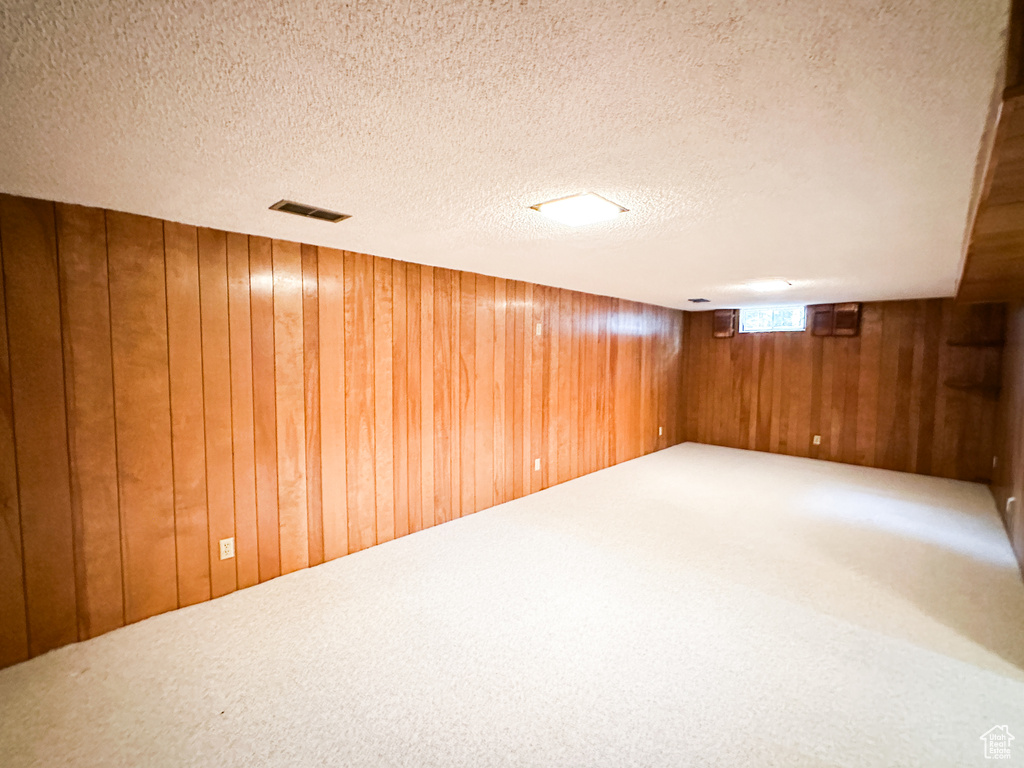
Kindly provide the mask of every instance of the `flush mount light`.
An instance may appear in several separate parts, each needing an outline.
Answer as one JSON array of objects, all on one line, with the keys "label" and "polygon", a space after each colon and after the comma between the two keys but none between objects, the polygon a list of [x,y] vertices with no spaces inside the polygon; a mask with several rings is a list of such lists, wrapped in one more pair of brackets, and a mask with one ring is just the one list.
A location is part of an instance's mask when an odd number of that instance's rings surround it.
[{"label": "flush mount light", "polygon": [[768,278],[746,282],[745,287],[750,290],[761,293],[766,293],[782,291],[791,287],[793,283],[781,278]]},{"label": "flush mount light", "polygon": [[531,206],[532,209],[557,222],[571,226],[581,226],[610,220],[622,213],[627,211],[627,209],[596,194],[587,192],[546,202]]}]

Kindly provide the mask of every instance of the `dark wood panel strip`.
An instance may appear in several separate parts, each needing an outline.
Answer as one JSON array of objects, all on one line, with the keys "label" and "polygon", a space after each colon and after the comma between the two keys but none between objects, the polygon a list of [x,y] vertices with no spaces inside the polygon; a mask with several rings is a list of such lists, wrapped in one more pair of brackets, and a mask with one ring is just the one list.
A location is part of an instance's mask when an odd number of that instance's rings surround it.
[{"label": "dark wood panel strip", "polygon": [[[71,480],[71,495],[74,517],[75,559],[79,636],[85,640],[124,625],[120,519],[117,492],[117,466],[105,219],[101,209],[60,204],[56,206],[58,256],[59,260]],[[0,355],[6,373],[6,347]],[[0,376],[0,387],[7,387],[6,376]],[[8,404],[9,392],[0,396]],[[16,564],[21,571],[20,553]]]},{"label": "dark wood panel strip", "polygon": [[124,213],[107,212],[108,260],[118,466],[119,500],[122,518],[122,557],[124,562],[125,618],[130,623],[178,607],[175,519],[172,466],[172,446],[164,240],[162,222]]},{"label": "dark wood panel strip", "polygon": [[277,418],[278,508],[279,513],[281,573],[289,573],[309,566],[309,540],[306,498],[305,455],[305,402],[303,372],[303,314],[301,245],[274,239],[272,243],[273,277],[274,353]]},{"label": "dark wood panel strip", "polygon": [[324,562],[325,552],[323,509],[321,426],[320,418],[321,402],[319,280],[318,249],[314,246],[303,244],[301,249],[303,342],[304,421],[305,437],[305,459],[308,562],[312,566]]},{"label": "dark wood panel strip", "polygon": [[346,347],[345,320],[345,254],[341,251],[325,248],[318,248],[318,286],[320,385],[321,482],[324,559],[331,560],[349,553],[348,524],[345,373]]},{"label": "dark wood panel strip", "polygon": [[24,558],[18,489],[16,452],[14,434],[14,413],[11,389],[11,381],[3,257],[3,210],[0,206],[0,667],[5,667],[29,658],[28,618],[26,611],[24,568]]},{"label": "dark wood panel strip", "polygon": [[280,526],[278,503],[278,477],[277,402],[275,378],[275,360],[274,285],[271,241],[265,238],[251,237],[249,243],[250,297],[252,352],[253,406],[259,578],[262,582],[281,575]]},{"label": "dark wood panel strip", "polygon": [[236,537],[232,448],[232,406],[228,301],[227,247],[226,233],[201,227],[198,232],[200,297],[202,338],[203,409],[206,446],[207,506],[209,519],[208,554],[210,566],[212,597],[218,597],[238,589],[235,558],[220,559],[220,541]]},{"label": "dark wood panel strip", "polygon": [[204,408],[204,380],[202,347],[198,233],[196,227],[168,222],[164,224],[167,309],[167,335],[170,395],[175,539],[177,559],[178,604],[182,607],[211,599],[209,517],[208,513]]},{"label": "dark wood panel strip", "polygon": [[259,559],[256,490],[256,470],[254,424],[252,346],[249,265],[249,241],[247,236],[229,233],[227,238],[228,302],[231,388],[232,448],[235,519],[235,562],[237,585],[242,589],[259,582]]}]

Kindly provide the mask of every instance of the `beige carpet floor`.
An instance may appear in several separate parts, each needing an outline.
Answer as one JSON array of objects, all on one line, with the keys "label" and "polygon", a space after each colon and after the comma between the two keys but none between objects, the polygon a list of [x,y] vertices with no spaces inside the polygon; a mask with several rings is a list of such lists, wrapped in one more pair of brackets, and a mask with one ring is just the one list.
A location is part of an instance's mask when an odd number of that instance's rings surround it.
[{"label": "beige carpet floor", "polygon": [[207,603],[154,618],[0,672],[0,763],[4,766],[596,766],[987,766],[980,735],[997,724],[1019,737],[1010,764],[1024,764],[1024,589],[988,489],[972,484],[686,443],[443,526]]}]

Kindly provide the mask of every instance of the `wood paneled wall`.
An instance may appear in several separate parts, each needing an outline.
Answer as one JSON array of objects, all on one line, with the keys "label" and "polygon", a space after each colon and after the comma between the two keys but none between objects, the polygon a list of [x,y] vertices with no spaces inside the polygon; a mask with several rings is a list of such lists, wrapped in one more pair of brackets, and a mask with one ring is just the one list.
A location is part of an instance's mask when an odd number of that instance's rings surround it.
[{"label": "wood paneled wall", "polygon": [[1007,336],[1003,364],[1003,380],[996,427],[996,453],[998,460],[994,473],[992,488],[998,509],[1003,517],[1017,558],[1024,574],[1024,303],[1018,301],[1008,308]]},{"label": "wood paneled wall", "polygon": [[965,258],[957,292],[958,299],[966,301],[1012,301],[1024,298],[1024,57],[1024,1],[1012,0],[1008,31],[1002,93],[994,94],[978,160],[972,194]]},{"label": "wood paneled wall", "polygon": [[[712,339],[711,312],[686,313],[684,329],[686,440],[983,482],[991,477],[993,438],[1000,360],[1001,312],[988,309],[979,316],[971,307],[956,307],[951,299],[864,303],[859,337],[814,337],[809,330],[801,333],[738,334],[730,339]],[[814,434],[821,437],[820,445],[813,445]]]},{"label": "wood paneled wall", "polygon": [[[205,600],[492,506],[682,440],[682,312],[607,298],[328,249],[188,226],[115,212],[0,195],[0,454],[0,667],[171,609]],[[219,540],[235,537],[236,558],[220,560]]]}]

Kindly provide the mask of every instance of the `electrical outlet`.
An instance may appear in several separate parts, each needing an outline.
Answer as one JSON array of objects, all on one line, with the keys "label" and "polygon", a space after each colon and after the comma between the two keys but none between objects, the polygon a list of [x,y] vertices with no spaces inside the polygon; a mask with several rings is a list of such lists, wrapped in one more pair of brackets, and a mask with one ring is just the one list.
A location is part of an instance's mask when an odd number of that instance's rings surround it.
[{"label": "electrical outlet", "polygon": [[660,436],[664,435],[663,434],[663,428],[661,427],[659,427],[658,434]]},{"label": "electrical outlet", "polygon": [[223,539],[219,541],[220,546],[220,560],[232,559],[235,555],[234,546],[234,537]]},{"label": "electrical outlet", "polygon": [[542,335],[542,326],[541,322],[536,324],[536,329],[535,334],[538,336]]},{"label": "electrical outlet", "polygon": [[540,458],[536,458],[534,464],[534,470],[538,472],[541,468],[541,462]]},{"label": "electrical outlet", "polygon": [[821,436],[819,435],[814,435],[812,441],[813,445],[820,445],[821,443]]}]

